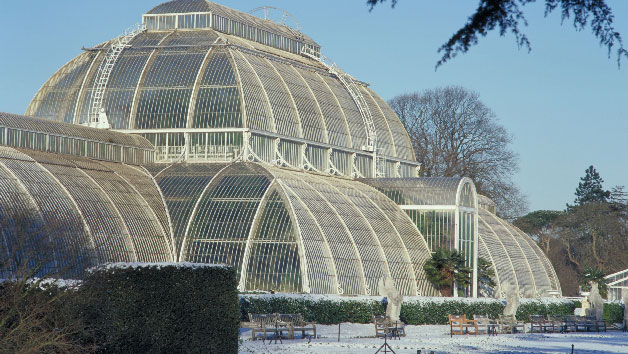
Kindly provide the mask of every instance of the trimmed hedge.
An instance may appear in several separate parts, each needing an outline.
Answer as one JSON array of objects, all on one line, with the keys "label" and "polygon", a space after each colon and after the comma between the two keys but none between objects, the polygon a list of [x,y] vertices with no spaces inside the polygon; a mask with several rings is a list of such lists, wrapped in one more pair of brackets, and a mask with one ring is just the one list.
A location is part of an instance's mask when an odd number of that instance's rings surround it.
[{"label": "trimmed hedge", "polygon": [[99,352],[112,353],[238,353],[239,308],[235,272],[231,267],[187,264],[122,264],[100,266],[88,274],[79,290],[77,308],[87,324],[97,330],[95,342]]},{"label": "trimmed hedge", "polygon": [[623,323],[623,317],[624,319],[623,313],[624,309],[620,303],[605,303],[603,306],[603,320],[607,323]]},{"label": "trimmed hedge", "polygon": [[[372,314],[382,314],[384,310],[380,303],[381,297],[354,297],[276,294],[252,295],[241,295],[241,320],[247,320],[249,313],[301,313],[307,321],[312,321],[322,324],[336,324],[341,322],[368,323],[372,322]],[[464,299],[417,297],[407,297],[402,304],[400,315],[401,320],[407,324],[413,325],[432,324],[448,324],[448,314],[465,314],[469,317],[475,314],[487,314],[492,318],[497,318],[502,312],[505,304],[499,299]],[[576,303],[564,300],[540,299],[525,299],[517,310],[517,319],[528,321],[530,314],[539,314],[564,315],[573,314],[576,307]]]},{"label": "trimmed hedge", "polygon": [[286,297],[279,295],[280,296],[265,297],[261,298],[257,297],[241,296],[241,320],[248,321],[248,313],[301,313],[306,321],[312,321],[322,324],[335,324],[343,322],[362,323],[368,323],[372,322],[372,314],[383,314],[383,309],[379,301],[374,300],[370,301],[336,301],[324,299],[317,300],[313,300],[306,297],[301,298],[295,297]]},{"label": "trimmed hedge", "polygon": [[475,314],[488,314],[490,318],[497,318],[500,313],[502,313],[504,306],[500,301],[484,301],[472,302],[451,300],[453,301],[406,303],[402,303],[400,314],[400,319],[407,324],[417,325],[424,324],[448,324],[448,314],[453,314],[460,315],[464,314],[470,319]]}]

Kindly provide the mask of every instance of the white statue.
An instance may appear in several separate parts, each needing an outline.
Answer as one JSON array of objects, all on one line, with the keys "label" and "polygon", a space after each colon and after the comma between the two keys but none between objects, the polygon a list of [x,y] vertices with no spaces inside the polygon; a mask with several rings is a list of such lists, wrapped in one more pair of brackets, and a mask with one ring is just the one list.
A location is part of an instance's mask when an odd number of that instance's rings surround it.
[{"label": "white statue", "polygon": [[604,301],[600,295],[598,286],[597,282],[591,282],[591,288],[590,293],[588,297],[589,301],[591,304],[591,315],[595,315],[597,320],[600,321],[603,319],[603,307]]},{"label": "white statue", "polygon": [[503,287],[506,297],[507,303],[503,311],[503,315],[508,316],[515,316],[518,308],[520,304],[519,296],[515,288],[508,284]]},{"label": "white statue", "polygon": [[576,315],[583,316],[587,316],[591,314],[591,307],[590,303],[587,298],[583,298],[581,302],[581,307]]},{"label": "white statue", "polygon": [[379,294],[386,297],[388,302],[386,309],[386,314],[393,322],[401,320],[399,318],[402,300],[403,300],[403,296],[398,291],[395,286],[394,280],[390,277],[381,277],[378,282],[378,288]]}]

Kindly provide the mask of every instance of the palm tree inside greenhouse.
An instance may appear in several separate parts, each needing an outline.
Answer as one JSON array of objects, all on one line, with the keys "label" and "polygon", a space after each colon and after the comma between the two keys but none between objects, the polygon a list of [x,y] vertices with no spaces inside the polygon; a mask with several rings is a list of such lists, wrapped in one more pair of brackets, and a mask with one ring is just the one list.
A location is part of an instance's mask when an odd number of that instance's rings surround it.
[{"label": "palm tree inside greenhouse", "polygon": [[471,284],[471,268],[465,265],[465,255],[455,250],[449,250],[444,248],[440,248],[433,254],[432,258],[425,262],[424,268],[428,280],[440,291],[442,296],[449,297],[454,296],[454,288],[463,289],[467,287]]}]

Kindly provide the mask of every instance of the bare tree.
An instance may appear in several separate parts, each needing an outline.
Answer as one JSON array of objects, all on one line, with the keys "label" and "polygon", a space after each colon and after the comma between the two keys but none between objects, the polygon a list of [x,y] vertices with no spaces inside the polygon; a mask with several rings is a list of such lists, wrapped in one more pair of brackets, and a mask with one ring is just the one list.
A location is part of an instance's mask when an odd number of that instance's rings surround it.
[{"label": "bare tree", "polygon": [[71,306],[73,299],[73,290],[64,289],[58,279],[65,274],[71,274],[70,270],[77,255],[73,250],[66,248],[65,256],[60,254],[58,240],[67,227],[62,219],[64,215],[59,215],[59,220],[44,221],[37,210],[25,208],[18,198],[5,197],[0,204],[0,353],[85,353],[93,350],[94,346],[89,343],[89,329],[84,326],[82,319],[77,316]]},{"label": "bare tree", "polygon": [[473,179],[480,194],[486,195],[497,203],[499,215],[507,219],[512,219],[524,213],[527,207],[526,199],[512,181],[512,176],[518,169],[518,155],[508,148],[513,138],[498,122],[493,111],[480,101],[478,94],[458,86],[451,86],[396,96],[388,102],[399,117],[407,130],[414,148],[417,160],[422,164],[421,176],[465,176]]}]

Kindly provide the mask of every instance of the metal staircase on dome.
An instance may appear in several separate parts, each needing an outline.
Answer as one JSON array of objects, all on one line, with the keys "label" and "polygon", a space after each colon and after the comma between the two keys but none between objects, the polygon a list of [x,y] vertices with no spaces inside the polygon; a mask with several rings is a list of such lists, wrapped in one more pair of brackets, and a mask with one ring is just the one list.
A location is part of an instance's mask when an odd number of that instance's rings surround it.
[{"label": "metal staircase on dome", "polygon": [[329,73],[337,77],[349,93],[356,104],[363,120],[367,135],[367,146],[362,146],[362,150],[369,152],[373,154],[373,176],[381,177],[385,175],[384,171],[378,168],[384,165],[384,160],[378,159],[377,146],[377,136],[373,117],[366,101],[361,92],[357,82],[349,75],[344,72],[332,61],[328,58],[322,55],[318,56],[314,51],[307,47],[303,47],[301,54],[307,57],[320,62],[327,69]]},{"label": "metal staircase on dome", "polygon": [[129,44],[134,37],[143,32],[145,28],[143,24],[137,24],[128,29],[120,36],[113,40],[110,47],[105,55],[105,57],[98,70],[96,76],[94,89],[90,100],[89,117],[86,125],[96,128],[107,129],[111,127],[108,121],[106,113],[102,105],[106,88],[111,73],[120,54]]}]

